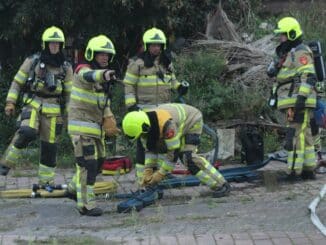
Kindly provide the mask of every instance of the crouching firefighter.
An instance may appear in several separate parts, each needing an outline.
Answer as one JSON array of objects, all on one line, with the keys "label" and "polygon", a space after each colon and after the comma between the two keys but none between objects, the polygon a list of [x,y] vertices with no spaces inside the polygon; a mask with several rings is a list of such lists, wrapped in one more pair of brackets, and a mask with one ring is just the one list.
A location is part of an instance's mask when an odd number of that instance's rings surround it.
[{"label": "crouching firefighter", "polygon": [[105,148],[104,139],[105,135],[110,136],[117,135],[120,131],[116,126],[115,118],[110,109],[110,87],[112,82],[115,81],[115,72],[109,68],[109,64],[113,59],[116,52],[113,44],[109,38],[104,35],[99,35],[90,39],[85,51],[85,58],[87,62],[76,67],[74,77],[70,101],[68,108],[68,132],[73,143],[76,162],[76,172],[68,186],[68,190],[69,194],[77,196],[77,207],[81,215],[94,216],[99,216],[103,213],[102,209],[96,206],[94,190],[93,190],[97,175],[101,168],[105,157]]},{"label": "crouching firefighter", "polygon": [[38,176],[40,185],[54,185],[57,148],[57,137],[60,133],[63,125],[62,114],[65,110],[66,103],[70,96],[73,72],[71,66],[66,60],[62,50],[64,48],[65,38],[62,30],[57,27],[53,26],[44,31],[42,38],[42,51],[27,58],[23,63],[16,74],[11,84],[6,100],[5,112],[7,116],[11,116],[15,115],[15,110],[19,95],[23,93],[23,106],[22,111],[18,119],[18,129],[9,147],[5,156],[4,161],[9,164],[18,164],[22,149],[26,148],[30,142],[34,141],[39,135],[40,139],[40,155]]},{"label": "crouching firefighter", "polygon": [[271,100],[278,109],[286,113],[286,118],[288,130],[286,137],[285,149],[289,152],[287,161],[288,165],[287,172],[289,180],[295,180],[301,177],[304,179],[314,179],[315,177],[313,170],[316,166],[316,158],[314,148],[314,144],[310,126],[310,120],[313,111],[316,106],[316,95],[315,88],[316,78],[312,52],[308,46],[302,43],[302,31],[300,25],[297,20],[291,17],[285,17],[278,22],[277,28],[274,32],[279,35],[280,40],[280,44],[276,49],[276,60],[268,67],[267,74],[271,77],[275,77],[277,82],[273,92],[273,100]]},{"label": "crouching firefighter", "polygon": [[[161,104],[171,102],[172,91],[178,92],[181,96],[187,93],[189,84],[181,83],[176,79],[175,72],[173,66],[171,53],[167,48],[167,40],[163,31],[154,27],[147,30],[143,35],[143,39],[144,51],[134,58],[130,60],[123,82],[125,85],[125,104],[129,112],[141,109],[145,111],[148,109],[153,108]],[[144,148],[138,139],[137,144],[136,162],[135,166],[136,170],[136,175],[139,184],[142,178],[144,167]]]},{"label": "crouching firefighter", "polygon": [[213,197],[221,197],[227,195],[230,191],[230,186],[219,172],[207,160],[196,153],[199,144],[203,126],[203,121],[201,112],[197,109],[191,106],[184,104],[174,104],[163,104],[154,109],[148,110],[147,112],[141,111],[136,111],[128,113],[124,118],[122,124],[124,133],[130,138],[134,140],[140,138],[145,148],[145,167],[142,182],[143,187],[155,185],[165,178],[164,177],[174,169],[174,164],[179,157],[187,167],[191,174],[195,176],[203,183],[207,185],[214,191]]}]

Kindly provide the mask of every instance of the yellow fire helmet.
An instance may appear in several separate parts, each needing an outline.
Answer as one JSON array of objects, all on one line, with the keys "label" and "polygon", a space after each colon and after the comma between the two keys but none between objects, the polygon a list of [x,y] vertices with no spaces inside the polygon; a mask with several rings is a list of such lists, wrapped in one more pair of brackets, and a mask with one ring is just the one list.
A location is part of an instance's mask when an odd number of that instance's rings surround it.
[{"label": "yellow fire helmet", "polygon": [[277,29],[274,30],[274,33],[285,33],[287,36],[288,40],[293,41],[300,37],[303,33],[299,23],[295,18],[291,17],[284,17],[279,21],[277,25]]},{"label": "yellow fire helmet", "polygon": [[145,52],[147,49],[147,45],[150,44],[154,43],[155,44],[162,44],[164,49],[166,49],[166,37],[163,31],[154,27],[150,29],[149,29],[145,32],[143,36],[144,50]]},{"label": "yellow fire helmet", "polygon": [[136,139],[140,137],[141,134],[147,131],[150,125],[150,123],[149,119],[147,115],[144,111],[132,111],[134,112],[129,112],[124,118],[122,122],[122,126],[124,134],[128,136],[128,137],[132,139]]},{"label": "yellow fire helmet", "polygon": [[53,26],[48,28],[43,32],[42,37],[42,49],[44,50],[46,46],[45,43],[48,42],[58,42],[63,43],[62,47],[64,48],[65,44],[65,39],[63,31],[59,28],[55,26]]},{"label": "yellow fire helmet", "polygon": [[113,58],[116,53],[115,48],[111,40],[106,36],[102,34],[101,34],[90,39],[87,45],[84,56],[87,61],[92,61],[94,57],[94,52],[101,52],[111,54],[111,60],[110,60],[112,63]]}]

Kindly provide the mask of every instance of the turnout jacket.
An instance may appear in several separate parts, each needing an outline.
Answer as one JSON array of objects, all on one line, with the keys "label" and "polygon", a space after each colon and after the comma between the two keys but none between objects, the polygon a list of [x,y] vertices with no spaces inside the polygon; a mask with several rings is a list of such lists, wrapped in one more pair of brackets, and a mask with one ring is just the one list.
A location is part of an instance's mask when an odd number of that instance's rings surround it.
[{"label": "turnout jacket", "polygon": [[187,135],[198,135],[198,140],[202,130],[203,125],[202,114],[198,109],[185,104],[170,103],[172,104],[162,104],[155,109],[151,109],[146,112],[151,122],[151,128],[147,136],[141,138],[144,146],[146,146],[145,159],[145,165],[151,164],[156,156],[156,154],[163,154],[161,157],[162,164],[161,165],[164,170],[171,171],[174,165],[175,150],[182,151],[186,143],[187,144],[199,144],[199,142],[186,142]]},{"label": "turnout jacket", "polygon": [[277,107],[279,109],[284,109],[292,107],[295,107],[297,96],[300,95],[304,96],[306,99],[305,103],[305,107],[310,108],[316,108],[316,97],[315,84],[316,80],[315,75],[315,70],[313,60],[313,56],[312,52],[308,46],[300,43],[297,47],[293,48],[287,53],[284,61],[276,77],[279,89],[278,88]]},{"label": "turnout jacket", "polygon": [[102,128],[103,118],[106,117],[113,116],[110,107],[110,99],[104,90],[103,85],[106,81],[103,75],[106,70],[104,69],[98,69],[94,70],[87,64],[81,64],[75,70],[72,89],[71,96],[68,108],[68,133],[72,135],[81,135],[99,138],[103,137]]},{"label": "turnout jacket", "polygon": [[127,108],[128,108],[136,104],[141,108],[152,108],[158,105],[165,103],[169,103],[171,100],[171,94],[172,90],[176,90],[180,84],[177,80],[172,67],[169,69],[165,68],[162,64],[159,63],[159,57],[155,57],[154,64],[152,67],[146,67],[142,58],[138,57],[135,59],[131,59],[126,72],[123,82],[125,86],[125,103]]},{"label": "turnout jacket", "polygon": [[[62,114],[60,104],[63,98],[67,106],[71,91],[73,73],[71,65],[65,61],[61,67],[54,67],[46,64],[44,69],[40,68],[39,54],[35,54],[27,58],[25,60],[14,77],[7,95],[6,102],[10,102],[16,104],[21,92],[23,92],[23,101],[25,105],[28,105],[41,112],[42,114],[54,116]],[[50,91],[48,88],[46,80],[46,75],[53,80],[56,86],[54,90]],[[29,79],[29,77],[33,77],[35,79]]]}]

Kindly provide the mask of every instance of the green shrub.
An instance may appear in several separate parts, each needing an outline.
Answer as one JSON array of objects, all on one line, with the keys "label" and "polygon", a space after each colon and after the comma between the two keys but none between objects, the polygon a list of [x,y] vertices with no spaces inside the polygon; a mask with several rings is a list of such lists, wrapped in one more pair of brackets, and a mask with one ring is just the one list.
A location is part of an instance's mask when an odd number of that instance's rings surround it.
[{"label": "green shrub", "polygon": [[[14,117],[10,117],[10,118],[5,115],[4,110],[6,103],[6,99],[7,95],[12,79],[14,75],[14,69],[9,69],[5,71],[7,72],[1,71],[0,72],[0,85],[1,83],[0,90],[0,150],[3,151],[10,142],[12,136],[13,136],[16,129],[16,122],[15,124],[16,118]],[[19,113],[19,108],[20,107],[16,108],[17,114]]]},{"label": "green shrub", "polygon": [[326,19],[321,16],[325,16],[325,11],[326,3],[324,2],[319,2],[317,3],[310,3],[308,8],[304,11],[300,10],[295,10],[295,8],[293,8],[294,10],[289,13],[290,15],[296,17],[299,22],[303,30],[304,34],[304,40],[308,41],[311,40],[320,40],[322,44],[323,48],[324,55],[325,57],[326,39],[326,34],[325,29],[326,23]]},{"label": "green shrub", "polygon": [[186,97],[186,102],[198,108],[202,111],[205,120],[212,121],[223,119],[250,118],[256,118],[264,109],[266,103],[266,99],[260,87],[244,90],[239,84],[223,83],[220,79],[222,73],[225,66],[225,61],[222,55],[210,50],[199,50],[192,53],[181,54],[178,58],[176,64],[177,76],[179,80],[186,79],[190,84],[189,93]]}]

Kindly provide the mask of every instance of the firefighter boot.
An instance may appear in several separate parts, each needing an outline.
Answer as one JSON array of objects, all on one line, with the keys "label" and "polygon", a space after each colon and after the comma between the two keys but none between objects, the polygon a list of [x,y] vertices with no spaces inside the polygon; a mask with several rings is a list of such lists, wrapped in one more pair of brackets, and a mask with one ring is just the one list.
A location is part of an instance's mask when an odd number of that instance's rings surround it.
[{"label": "firefighter boot", "polygon": [[89,210],[84,207],[83,208],[79,210],[79,212],[81,215],[92,216],[101,216],[103,214],[103,210],[101,208],[97,207],[93,208]]},{"label": "firefighter boot", "polygon": [[302,179],[303,178],[299,175],[295,174],[295,172],[293,172],[291,173],[286,175],[285,178],[282,179],[287,182],[292,182],[301,181]]},{"label": "firefighter boot", "polygon": [[214,198],[218,198],[226,196],[230,193],[231,189],[230,183],[226,182],[221,186],[219,187],[215,190],[214,191],[213,196]]},{"label": "firefighter boot", "polygon": [[302,179],[305,180],[315,180],[316,178],[316,176],[314,172],[313,171],[303,170],[301,174]]},{"label": "firefighter boot", "polygon": [[65,194],[65,198],[66,197],[76,202],[77,202],[77,194],[74,192],[72,192],[68,190],[66,190],[64,196]]}]

